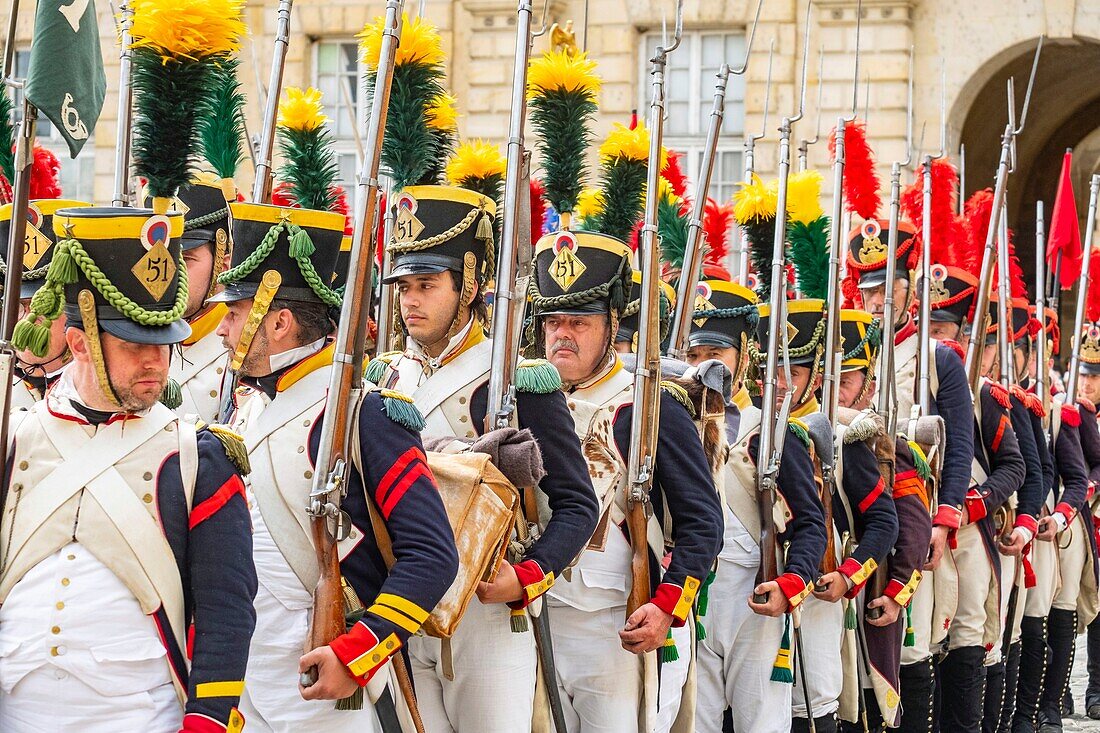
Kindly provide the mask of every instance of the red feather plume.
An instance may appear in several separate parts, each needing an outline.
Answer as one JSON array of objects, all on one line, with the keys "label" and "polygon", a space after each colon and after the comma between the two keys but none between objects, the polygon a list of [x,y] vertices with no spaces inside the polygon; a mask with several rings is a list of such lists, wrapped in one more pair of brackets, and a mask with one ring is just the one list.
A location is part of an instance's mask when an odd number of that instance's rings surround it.
[{"label": "red feather plume", "polygon": [[661,172],[661,176],[667,180],[676,196],[682,199],[685,197],[687,190],[687,178],[682,168],[681,163],[683,154],[678,152],[669,151],[666,163]]},{"label": "red feather plume", "polygon": [[709,267],[715,267],[725,270],[724,263],[729,253],[729,243],[728,238],[733,222],[733,206],[732,202],[722,205],[712,198],[708,198],[704,209],[703,228],[707,243],[707,251],[704,257],[704,270]]},{"label": "red feather plume", "polygon": [[546,208],[545,200],[543,196],[544,188],[540,180],[532,178],[530,184],[531,239],[532,244],[537,242],[541,238],[545,222]]},{"label": "red feather plume", "polygon": [[[979,270],[992,217],[993,197],[993,190],[988,188],[974,192],[964,205],[964,215],[967,231],[967,246],[963,248],[966,263],[961,266],[976,274]],[[1012,230],[1008,231],[1009,240],[1008,245],[1010,264],[1010,274],[1011,298],[1029,298],[1023,272],[1014,244]],[[994,278],[999,277],[999,272],[995,267]]]},{"label": "red feather plume", "polygon": [[54,153],[43,147],[35,145],[33,151],[33,159],[30,183],[29,195],[31,199],[56,199],[60,197],[62,192],[58,178],[60,173],[60,164]]},{"label": "red feather plume", "polygon": [[[932,208],[930,215],[932,234],[931,250],[933,262],[953,265],[972,270],[972,266],[967,264],[967,233],[963,221],[956,215],[958,174],[954,166],[945,159],[931,161],[931,188]],[[912,222],[916,230],[913,252],[915,258],[923,248],[922,232],[924,219],[923,200],[923,163],[918,169],[915,181],[902,192],[900,204],[903,215]]]},{"label": "red feather plume", "polygon": [[[876,171],[874,154],[868,143],[865,123],[857,120],[845,126],[845,163],[843,185],[846,210],[865,219],[875,218],[881,205],[880,180]],[[836,150],[836,128],[830,133],[829,146],[831,160],[835,160]]]},{"label": "red feather plume", "polygon": [[[1090,269],[1089,288],[1086,301],[1086,318],[1093,322],[1100,321],[1100,248],[1093,248],[1090,257],[1090,261],[1089,265]],[[1093,277],[1092,273],[1098,273]]]}]

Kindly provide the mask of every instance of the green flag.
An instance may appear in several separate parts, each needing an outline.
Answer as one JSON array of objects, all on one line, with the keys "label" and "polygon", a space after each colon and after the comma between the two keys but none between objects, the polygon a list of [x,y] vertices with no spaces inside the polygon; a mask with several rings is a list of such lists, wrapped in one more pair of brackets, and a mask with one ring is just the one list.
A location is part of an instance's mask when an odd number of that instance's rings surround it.
[{"label": "green flag", "polygon": [[91,134],[102,110],[106,89],[94,0],[38,0],[25,92],[27,100],[53,123],[68,145],[72,158],[76,157]]}]

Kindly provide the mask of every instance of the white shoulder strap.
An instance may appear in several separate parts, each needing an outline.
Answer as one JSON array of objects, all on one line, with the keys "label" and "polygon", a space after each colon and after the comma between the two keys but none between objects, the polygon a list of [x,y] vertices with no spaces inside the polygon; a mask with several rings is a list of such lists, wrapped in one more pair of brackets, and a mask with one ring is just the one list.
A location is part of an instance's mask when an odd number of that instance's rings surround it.
[{"label": "white shoulder strap", "polygon": [[183,488],[189,515],[193,505],[194,494],[198,470],[197,430],[195,424],[191,420],[181,419],[178,424],[179,430],[179,442],[180,448],[179,457]]}]

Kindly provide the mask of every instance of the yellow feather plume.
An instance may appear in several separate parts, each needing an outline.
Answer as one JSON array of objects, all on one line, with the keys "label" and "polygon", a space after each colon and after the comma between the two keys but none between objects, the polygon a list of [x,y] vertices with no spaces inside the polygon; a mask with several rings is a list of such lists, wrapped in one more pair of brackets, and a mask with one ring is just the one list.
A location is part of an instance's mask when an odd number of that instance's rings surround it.
[{"label": "yellow feather plume", "polygon": [[[636,161],[644,161],[648,159],[649,152],[650,138],[648,130],[644,124],[638,124],[636,128],[632,130],[621,124],[615,123],[611,132],[600,147],[599,152],[601,162],[606,162],[612,159],[621,157]],[[667,149],[661,148],[660,168],[663,169],[667,161]]]},{"label": "yellow feather plume", "polygon": [[790,220],[805,224],[817,219],[824,213],[820,203],[820,191],[823,178],[820,172],[813,170],[807,170],[802,172],[791,174],[788,180],[787,201],[787,210]]},{"label": "yellow feather plume", "polygon": [[309,131],[316,130],[327,122],[328,118],[323,112],[323,107],[320,91],[311,87],[305,90],[295,87],[286,87],[285,94],[279,105],[277,125],[290,130],[301,131]]},{"label": "yellow feather plume", "polygon": [[426,124],[430,127],[442,131],[453,131],[457,129],[457,100],[449,94],[443,94],[435,99],[426,111]]},{"label": "yellow feather plume", "polygon": [[778,185],[776,181],[772,181],[766,184],[755,172],[750,183],[740,183],[741,188],[734,194],[734,215],[737,222],[744,223],[775,217],[777,210]]},{"label": "yellow feather plume", "polygon": [[[416,62],[432,65],[442,64],[445,58],[440,35],[434,25],[420,17],[410,20],[407,14],[403,14],[400,42],[396,52],[395,63],[399,65]],[[371,23],[365,26],[356,37],[360,42],[360,58],[369,69],[375,70],[378,66],[385,20],[384,16],[379,16]]]},{"label": "yellow feather plume", "polygon": [[160,54],[165,63],[172,60],[195,60],[219,56],[227,56],[239,52],[242,39],[247,34],[247,27],[242,19],[243,0],[135,0],[132,36],[134,48],[149,48]]},{"label": "yellow feather plume", "polygon": [[672,203],[679,203],[680,199],[675,192],[670,182],[662,175],[658,180],[658,191],[659,199],[668,201]]},{"label": "yellow feather plume", "polygon": [[604,209],[604,204],[600,190],[593,188],[585,188],[581,192],[578,198],[576,209],[574,213],[577,218],[581,219],[585,219],[600,213]]},{"label": "yellow feather plume", "polygon": [[460,145],[446,168],[447,178],[452,185],[462,185],[462,182],[470,178],[486,178],[493,175],[504,176],[506,164],[505,158],[496,146],[483,140],[478,139]]},{"label": "yellow feather plume", "polygon": [[584,92],[589,98],[594,98],[601,86],[601,78],[595,73],[596,62],[588,59],[585,53],[581,52],[571,55],[563,51],[548,51],[539,58],[530,63],[528,73],[528,97],[536,96],[541,91],[561,90],[571,92]]}]

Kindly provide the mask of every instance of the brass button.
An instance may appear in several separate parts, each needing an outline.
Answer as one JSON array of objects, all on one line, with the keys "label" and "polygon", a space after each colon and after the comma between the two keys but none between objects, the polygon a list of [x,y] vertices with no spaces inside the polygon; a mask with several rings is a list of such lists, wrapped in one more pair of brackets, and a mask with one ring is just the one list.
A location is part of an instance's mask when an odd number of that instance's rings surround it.
[{"label": "brass button", "polygon": [[64,602],[59,601],[55,604],[57,609],[59,610],[63,610],[65,605]]},{"label": "brass button", "polygon": [[304,446],[300,446],[296,449],[299,454],[304,453],[305,449],[305,447]]},{"label": "brass button", "polygon": [[471,438],[476,437],[476,435],[474,431],[470,430],[468,430],[466,434],[466,437]]},{"label": "brass button", "polygon": [[463,396],[459,398],[459,403],[462,404],[466,404],[467,400],[468,399],[464,396]]},{"label": "brass button", "polygon": [[304,477],[307,479],[311,479],[313,476],[313,472],[308,470],[304,472]]},{"label": "brass button", "polygon": [[356,531],[352,530],[349,534],[349,538],[354,539],[358,536]]},{"label": "brass button", "polygon": [[55,646],[50,648],[50,655],[55,657],[59,656],[60,652],[58,647]]},{"label": "brass button", "polygon": [[305,421],[304,419],[303,426],[309,427],[311,423],[311,420],[307,419]]},{"label": "brass button", "polygon": [[142,498],[142,499],[145,503],[150,504],[152,503],[153,499],[152,495],[148,493],[146,493]]},{"label": "brass button", "polygon": [[59,634],[61,630],[59,626],[53,626],[51,629],[51,633],[57,635],[55,634]]},{"label": "brass button", "polygon": [[468,422],[468,416],[462,414],[459,418],[460,422],[464,422],[462,423]]},{"label": "brass button", "polygon": [[222,374],[224,370],[223,369],[222,367],[217,367],[216,370],[216,374]]},{"label": "brass button", "polygon": [[76,558],[75,554],[69,554],[68,556],[67,554],[67,559],[71,561],[76,559]]},{"label": "brass button", "polygon": [[70,585],[70,579],[66,577],[61,579],[61,585],[66,586]]},{"label": "brass button", "polygon": [[153,476],[154,475],[150,472],[145,472],[143,475],[143,480],[148,481],[152,480]]},{"label": "brass button", "polygon": [[568,401],[567,404],[568,409],[573,410],[576,408],[576,403],[573,401]]},{"label": "brass button", "polygon": [[215,398],[219,395],[218,394],[216,390],[211,390],[209,394],[210,398]]},{"label": "brass button", "polygon": [[174,424],[170,423],[170,424],[166,425],[164,429],[167,432],[173,432],[174,430]]},{"label": "brass button", "polygon": [[19,469],[24,471],[28,469],[29,466],[28,461],[24,460],[19,462]]}]

